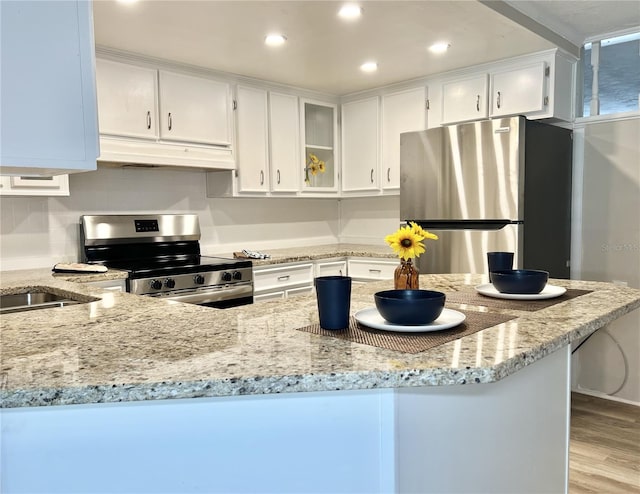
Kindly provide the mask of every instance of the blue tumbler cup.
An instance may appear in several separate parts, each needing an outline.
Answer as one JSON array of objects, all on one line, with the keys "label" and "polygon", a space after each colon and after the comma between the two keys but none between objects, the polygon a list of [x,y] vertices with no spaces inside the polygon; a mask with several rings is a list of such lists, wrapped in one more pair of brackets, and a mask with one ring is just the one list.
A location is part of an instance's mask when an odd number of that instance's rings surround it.
[{"label": "blue tumbler cup", "polygon": [[491,274],[493,271],[508,270],[513,269],[513,264],[514,252],[488,252],[487,257],[489,276],[490,283],[492,280]]},{"label": "blue tumbler cup", "polygon": [[315,279],[315,283],[320,324],[323,329],[332,330],[348,329],[350,310],[350,300],[352,280],[351,277],[343,276],[323,276]]}]

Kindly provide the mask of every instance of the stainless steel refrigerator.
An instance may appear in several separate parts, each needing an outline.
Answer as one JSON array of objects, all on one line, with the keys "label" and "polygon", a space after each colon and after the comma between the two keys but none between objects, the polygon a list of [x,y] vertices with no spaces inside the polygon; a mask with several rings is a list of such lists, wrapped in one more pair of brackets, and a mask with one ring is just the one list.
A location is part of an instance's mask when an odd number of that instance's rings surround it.
[{"label": "stainless steel refrigerator", "polygon": [[554,278],[568,278],[570,257],[572,134],[571,130],[519,117],[512,117],[449,126],[401,134],[401,171],[400,215],[402,221],[414,221],[439,236],[438,242],[427,241],[427,252],[417,259],[421,273],[487,273],[486,252],[500,250],[515,252],[514,267],[547,270]]}]

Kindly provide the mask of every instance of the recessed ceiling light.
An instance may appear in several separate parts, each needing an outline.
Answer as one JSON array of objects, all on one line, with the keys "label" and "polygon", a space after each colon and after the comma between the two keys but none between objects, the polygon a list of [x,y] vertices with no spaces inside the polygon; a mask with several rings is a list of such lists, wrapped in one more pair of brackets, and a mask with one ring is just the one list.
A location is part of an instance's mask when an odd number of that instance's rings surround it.
[{"label": "recessed ceiling light", "polygon": [[287,39],[284,35],[278,34],[270,34],[265,37],[265,43],[269,46],[279,46],[285,43],[286,39]]},{"label": "recessed ceiling light", "polygon": [[434,53],[443,53],[447,51],[450,45],[448,43],[444,42],[439,42],[434,44],[429,47],[429,50]]},{"label": "recessed ceiling light", "polygon": [[338,15],[342,18],[346,20],[351,20],[359,18],[362,14],[363,10],[359,5],[353,4],[345,4],[339,11]]},{"label": "recessed ceiling light", "polygon": [[367,63],[363,63],[360,67],[361,70],[365,72],[374,72],[377,70],[378,66],[376,62],[365,62]]}]

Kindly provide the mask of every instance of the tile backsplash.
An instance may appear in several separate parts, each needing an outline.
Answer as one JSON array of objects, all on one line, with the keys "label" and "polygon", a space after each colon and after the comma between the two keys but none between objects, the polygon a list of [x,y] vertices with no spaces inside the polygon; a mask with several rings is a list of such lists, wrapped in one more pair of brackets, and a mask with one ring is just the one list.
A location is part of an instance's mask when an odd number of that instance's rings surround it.
[{"label": "tile backsplash", "polygon": [[204,171],[100,167],[97,171],[70,175],[70,197],[0,197],[0,270],[7,270],[51,266],[57,262],[70,262],[79,260],[79,217],[84,214],[173,213],[195,213],[199,215],[202,232],[202,253],[228,255],[235,250],[246,248],[266,251],[277,248],[327,244],[341,241],[352,242],[381,243],[384,236],[398,225],[399,197],[345,199],[255,198],[207,199]]}]

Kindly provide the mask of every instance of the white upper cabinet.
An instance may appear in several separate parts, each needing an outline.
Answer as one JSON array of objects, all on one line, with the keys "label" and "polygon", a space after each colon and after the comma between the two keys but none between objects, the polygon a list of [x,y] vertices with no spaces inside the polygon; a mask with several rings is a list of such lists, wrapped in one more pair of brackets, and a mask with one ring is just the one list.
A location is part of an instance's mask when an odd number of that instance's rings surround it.
[{"label": "white upper cabinet", "polygon": [[228,84],[209,79],[159,70],[160,135],[161,139],[225,146],[231,145],[230,94],[230,88]]},{"label": "white upper cabinet", "polygon": [[488,106],[487,102],[488,86],[488,77],[487,73],[462,79],[446,82],[442,88],[442,96],[443,100],[442,111],[442,124],[446,124],[460,122],[483,119],[488,117]]},{"label": "white upper cabinet", "polygon": [[0,196],[69,196],[69,175],[57,175],[55,176],[0,176]]},{"label": "white upper cabinet", "polygon": [[298,192],[301,188],[300,171],[303,167],[300,162],[299,144],[300,140],[300,130],[298,96],[269,92],[270,162],[271,190],[275,192],[292,193]]},{"label": "white upper cabinet", "polygon": [[552,118],[571,122],[574,118],[574,87],[576,60],[557,50],[550,50],[534,54],[457,71],[457,75],[449,75],[438,80],[438,84],[434,83],[432,105],[433,119],[430,112],[429,127],[468,121],[515,115],[523,115],[530,119]]},{"label": "white upper cabinet", "polygon": [[300,160],[299,134],[300,130],[298,100],[297,96],[268,91],[262,88],[238,85],[236,89],[236,128],[237,170],[235,174],[222,172],[207,174],[207,190],[210,197],[284,195],[297,195],[301,189],[300,171],[302,167]]},{"label": "white upper cabinet", "polygon": [[[314,100],[301,99],[300,104],[301,120],[301,134],[303,141],[302,158],[304,187],[302,192],[310,192],[337,193],[338,187],[337,138],[337,105]],[[312,156],[324,163],[324,167],[317,169],[314,175]]]},{"label": "white upper cabinet", "polygon": [[97,86],[100,134],[147,138],[156,138],[158,134],[157,79],[157,70],[145,67],[121,63],[109,60],[97,59],[96,63],[97,75]]},{"label": "white upper cabinet", "polygon": [[108,55],[97,59],[97,82],[101,151],[100,160],[108,162],[145,164],[210,169],[234,169],[235,164],[232,146],[233,137],[232,126],[231,96],[229,84],[212,79],[162,69],[150,63],[134,62],[121,56]]},{"label": "white upper cabinet", "polygon": [[378,163],[379,149],[379,99],[378,96],[350,102],[342,104],[342,188],[344,192],[356,191],[379,190],[379,167]]},{"label": "white upper cabinet", "polygon": [[238,191],[242,193],[265,192],[269,191],[268,160],[268,121],[267,94],[265,90],[242,86],[238,86],[236,90],[237,106],[236,110],[237,140]]},{"label": "white upper cabinet", "polygon": [[406,132],[424,130],[426,126],[426,87],[419,87],[388,94],[382,95],[382,121],[381,184],[383,190],[394,190],[399,189],[400,181],[400,134]]},{"label": "white upper cabinet", "polygon": [[422,86],[371,97],[347,102],[342,105],[342,192],[351,195],[378,195],[384,193],[397,193],[400,182],[400,134],[406,132],[424,130],[426,126],[426,87]]},{"label": "white upper cabinet", "polygon": [[99,155],[96,101],[92,3],[83,0],[50,2],[24,1],[0,1],[1,35],[1,93],[2,109],[0,113],[1,140],[0,153],[0,174],[29,174],[55,175],[96,169],[96,159]]},{"label": "white upper cabinet", "polygon": [[532,113],[543,111],[548,104],[546,77],[548,73],[545,62],[538,62],[530,65],[491,73],[491,117]]}]

